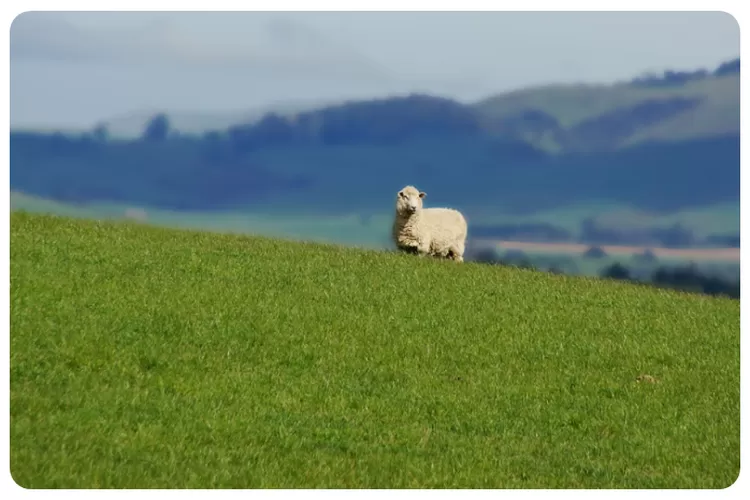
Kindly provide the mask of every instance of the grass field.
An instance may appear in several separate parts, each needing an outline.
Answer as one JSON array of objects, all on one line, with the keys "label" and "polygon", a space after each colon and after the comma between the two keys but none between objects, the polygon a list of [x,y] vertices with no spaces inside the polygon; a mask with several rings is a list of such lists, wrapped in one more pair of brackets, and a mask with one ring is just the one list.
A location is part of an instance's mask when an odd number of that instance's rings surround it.
[{"label": "grass field", "polygon": [[253,234],[271,237],[311,240],[323,243],[333,243],[372,248],[382,248],[389,242],[389,231],[392,214],[371,217],[367,224],[357,213],[347,213],[323,216],[314,214],[308,214],[301,208],[295,213],[290,214],[253,212],[240,210],[208,212],[173,211],[146,207],[135,207],[120,203],[95,203],[83,205],[75,205],[48,200],[23,193],[11,192],[11,210],[21,210],[34,213],[59,215],[89,219],[121,220],[126,218],[126,212],[133,209],[142,210],[146,214],[145,223],[168,228],[195,229],[228,233]]},{"label": "grass field", "polygon": [[15,212],[11,216],[11,473],[18,484],[32,488],[173,488],[258,487],[721,488],[731,485],[739,473],[739,302],[614,282],[469,263],[462,265],[388,253],[308,243],[164,229],[128,223],[97,222]]}]

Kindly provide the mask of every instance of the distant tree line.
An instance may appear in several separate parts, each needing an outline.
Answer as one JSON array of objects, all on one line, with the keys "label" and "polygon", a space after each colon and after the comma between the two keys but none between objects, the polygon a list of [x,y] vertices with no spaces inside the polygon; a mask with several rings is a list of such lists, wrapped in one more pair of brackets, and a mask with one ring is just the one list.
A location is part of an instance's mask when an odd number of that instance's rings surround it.
[{"label": "distant tree line", "polygon": [[696,236],[694,232],[679,222],[666,227],[621,227],[600,224],[592,216],[581,221],[579,233],[575,234],[563,228],[547,223],[516,223],[471,225],[472,238],[547,243],[572,242],[593,245],[620,245],[671,248],[689,248],[698,246],[740,248],[740,234],[712,234],[703,238]]},{"label": "distant tree line", "polygon": [[469,242],[465,256],[465,260],[469,262],[475,262],[489,264],[510,266],[525,269],[543,270],[556,274],[579,274],[580,270],[578,265],[574,256],[570,255],[550,255],[542,254],[536,255],[532,258],[527,253],[520,250],[509,250],[501,254],[490,247],[484,246],[476,246],[473,242]]},{"label": "distant tree line", "polygon": [[[729,297],[739,299],[740,295],[740,281],[738,273],[735,277],[699,269],[694,263],[679,266],[654,265],[655,258],[648,259],[648,255],[635,257],[635,265],[628,266],[618,261],[606,266],[600,272],[601,278],[621,280],[703,294]],[[579,269],[572,256],[551,256],[539,255],[532,258],[522,251],[512,250],[501,254],[489,247],[470,248],[466,254],[466,261],[495,265],[500,265],[551,272],[555,274],[579,274]]]},{"label": "distant tree line", "polygon": [[210,143],[169,133],[168,122],[158,119],[149,123],[141,140],[103,140],[107,133],[101,129],[94,133],[72,136],[18,132],[11,134],[10,171],[11,187],[38,196],[68,203],[82,203],[103,201],[180,210],[206,210],[235,205],[249,206],[280,193],[288,194],[309,185],[310,175],[288,175],[271,171],[249,156],[228,158],[223,162],[217,162],[210,154]]},{"label": "distant tree line", "polygon": [[714,72],[714,76],[723,76],[731,74],[740,74],[740,58],[736,58],[721,64]]},{"label": "distant tree line", "polygon": [[719,77],[727,75],[740,73],[740,59],[738,58],[723,63],[710,73],[708,70],[702,69],[691,71],[674,71],[670,70],[664,71],[662,75],[650,74],[632,79],[631,84],[635,86],[658,87],[665,87],[680,86],[692,81],[698,81],[713,76]]},{"label": "distant tree line", "polygon": [[272,113],[265,116],[257,123],[233,126],[228,129],[227,139],[235,152],[249,152],[262,148],[283,146],[295,144],[320,144],[330,146],[360,144],[393,144],[421,137],[460,136],[476,136],[482,133],[477,115],[471,108],[449,99],[419,94],[409,96],[353,102],[302,113],[291,119]]},{"label": "distant tree line", "polygon": [[663,266],[656,269],[647,281],[633,278],[629,269],[621,263],[613,263],[601,272],[601,277],[613,279],[638,282],[646,282],[661,287],[671,288],[688,292],[724,296],[736,299],[740,299],[740,282],[739,277],[735,280],[701,271],[694,265],[690,264],[682,266]]}]

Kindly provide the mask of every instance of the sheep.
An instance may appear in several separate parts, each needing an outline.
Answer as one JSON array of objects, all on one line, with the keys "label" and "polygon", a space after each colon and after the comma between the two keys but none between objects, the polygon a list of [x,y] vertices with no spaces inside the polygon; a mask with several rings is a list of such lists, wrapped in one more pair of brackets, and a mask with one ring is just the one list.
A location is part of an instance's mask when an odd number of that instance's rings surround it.
[{"label": "sheep", "polygon": [[429,255],[435,257],[448,258],[458,262],[463,262],[467,232],[467,223],[464,217],[459,211],[448,208],[423,208],[423,199],[427,194],[420,191],[410,184],[398,192],[396,203],[396,212],[392,230],[393,241],[399,250],[424,256]]}]

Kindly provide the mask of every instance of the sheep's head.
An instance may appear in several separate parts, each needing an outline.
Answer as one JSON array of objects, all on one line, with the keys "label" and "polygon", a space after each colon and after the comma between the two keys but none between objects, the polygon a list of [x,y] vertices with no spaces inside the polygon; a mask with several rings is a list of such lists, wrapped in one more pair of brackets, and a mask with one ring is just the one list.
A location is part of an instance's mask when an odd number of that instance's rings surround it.
[{"label": "sheep's head", "polygon": [[422,208],[422,201],[426,194],[426,193],[420,191],[412,186],[406,186],[397,194],[397,211],[400,213],[411,214]]}]

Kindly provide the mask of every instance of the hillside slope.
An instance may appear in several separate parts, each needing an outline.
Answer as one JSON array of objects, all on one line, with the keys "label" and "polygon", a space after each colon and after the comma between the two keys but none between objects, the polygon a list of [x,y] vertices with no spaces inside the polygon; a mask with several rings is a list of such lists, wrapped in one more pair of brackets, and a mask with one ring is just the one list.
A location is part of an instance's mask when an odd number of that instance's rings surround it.
[{"label": "hillside slope", "polygon": [[641,86],[625,83],[610,85],[552,85],[518,90],[483,99],[474,105],[487,128],[525,140],[538,147],[553,151],[618,149],[649,141],[683,141],[739,133],[740,125],[740,77],[737,73],[712,77],[670,86]]},{"label": "hillside slope", "polygon": [[[739,109],[740,90],[739,58],[726,63],[714,71],[703,70],[694,72],[664,72],[668,76],[610,84],[554,84],[520,89],[486,97],[467,106],[477,113],[486,129],[524,140],[537,147],[550,151],[627,147],[641,142],[687,140],[739,133],[740,118]],[[283,102],[252,110],[218,113],[168,112],[171,127],[182,134],[203,134],[212,130],[224,130],[236,125],[256,124],[263,116],[272,113],[286,117],[293,122],[310,113],[321,114],[332,109],[357,107],[358,101]],[[112,137],[137,138],[145,129],[151,117],[161,111],[153,110],[112,118],[103,122]]]},{"label": "hillside slope", "polygon": [[11,433],[11,473],[19,485],[36,488],[377,487],[603,487],[720,488],[732,484],[739,472],[739,302],[601,281],[474,264],[459,265],[394,254],[328,246],[33,215],[11,214]]},{"label": "hillside slope", "polygon": [[[213,131],[199,136],[197,122],[190,127],[197,135],[174,133],[185,126],[184,115],[154,117],[143,136],[132,140],[113,139],[104,129],[73,135],[16,130],[10,134],[11,188],[37,196],[72,203],[113,202],[173,210],[243,210],[329,214],[376,213],[390,202],[390,193],[406,184],[419,184],[420,189],[450,197],[443,201],[470,211],[497,215],[502,212],[523,213],[605,203],[642,211],[675,212],[700,206],[739,202],[739,59],[712,72],[666,73],[664,77],[611,85],[550,86],[511,92],[468,105],[443,97],[422,94],[275,109],[279,113],[257,114],[238,124],[218,120]],[[367,190],[351,190],[351,185],[367,185]]]}]

